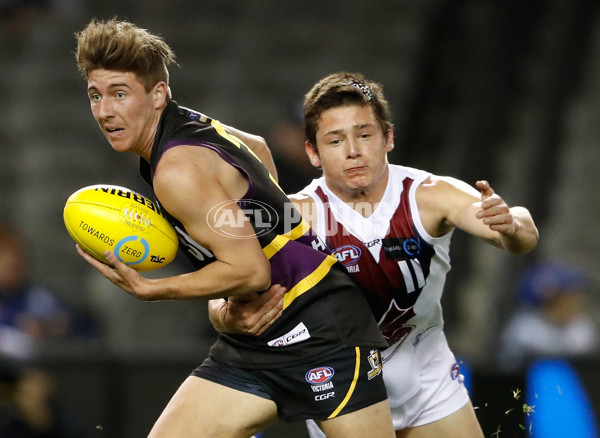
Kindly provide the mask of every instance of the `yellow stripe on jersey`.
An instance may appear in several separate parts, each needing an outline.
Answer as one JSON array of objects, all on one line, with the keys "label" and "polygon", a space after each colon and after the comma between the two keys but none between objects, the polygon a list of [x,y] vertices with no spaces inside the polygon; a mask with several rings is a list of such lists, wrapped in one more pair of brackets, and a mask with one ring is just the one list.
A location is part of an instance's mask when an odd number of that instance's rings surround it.
[{"label": "yellow stripe on jersey", "polygon": [[227,131],[222,124],[222,123],[216,120],[211,120],[211,124],[217,132],[221,136],[229,141],[239,148],[244,146],[246,150],[252,154],[260,163],[261,161],[254,151],[246,145],[238,138],[232,134]]},{"label": "yellow stripe on jersey", "polygon": [[228,132],[226,130],[222,124],[222,123],[217,120],[211,120],[211,124],[217,132],[220,135],[224,138],[231,142],[240,149],[242,143],[239,139]]},{"label": "yellow stripe on jersey", "polygon": [[270,179],[281,192],[285,194],[285,193],[281,187],[280,186],[278,182],[270,172],[269,171],[269,175]]},{"label": "yellow stripe on jersey", "polygon": [[327,275],[331,268],[337,261],[337,260],[334,256],[328,255],[318,267],[310,274],[299,282],[290,290],[284,295],[283,307],[284,311],[294,300],[317,284]]},{"label": "yellow stripe on jersey", "polygon": [[272,257],[284,247],[288,243],[290,239],[283,235],[277,235],[268,245],[263,248],[263,252],[268,260]]},{"label": "yellow stripe on jersey", "polygon": [[355,370],[352,382],[348,391],[346,395],[340,404],[332,413],[328,418],[329,419],[335,418],[346,405],[350,399],[356,387],[357,381],[359,376],[360,364],[360,348],[355,346],[356,356]]},{"label": "yellow stripe on jersey", "polygon": [[266,255],[267,259],[269,259],[285,246],[289,240],[296,240],[307,232],[310,228],[309,224],[303,219],[298,225],[289,232],[284,234],[278,235],[267,245],[263,249],[264,254]]},{"label": "yellow stripe on jersey", "polygon": [[[211,126],[213,126],[217,133],[232,143],[239,148],[243,147],[242,146],[260,162],[263,163],[253,150],[244,143],[237,137],[230,133],[226,130],[222,123],[216,120],[211,120]],[[282,193],[284,192],[269,171],[269,176],[271,180]]]},{"label": "yellow stripe on jersey", "polygon": [[293,240],[295,240],[304,235],[310,229],[310,225],[303,218],[300,223],[288,233],[285,233]]}]

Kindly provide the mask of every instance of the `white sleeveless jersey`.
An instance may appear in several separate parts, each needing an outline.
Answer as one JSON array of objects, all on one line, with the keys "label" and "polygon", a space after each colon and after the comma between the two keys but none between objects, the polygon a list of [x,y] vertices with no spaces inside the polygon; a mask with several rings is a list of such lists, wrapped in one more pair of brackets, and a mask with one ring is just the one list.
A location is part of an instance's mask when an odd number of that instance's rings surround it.
[{"label": "white sleeveless jersey", "polygon": [[346,268],[351,276],[360,284],[379,325],[390,346],[382,354],[385,366],[384,374],[390,405],[397,405],[408,399],[418,391],[421,384],[419,374],[423,366],[437,350],[440,342],[446,342],[443,333],[443,316],[440,302],[446,276],[450,268],[449,248],[452,233],[436,238],[429,235],[425,230],[420,219],[415,196],[417,187],[431,175],[420,170],[389,164],[389,180],[381,201],[367,218],[356,211],[370,207],[365,204],[352,207],[342,201],[327,187],[323,177],[312,181],[300,194],[310,196],[315,203],[315,212],[302,212],[303,216],[314,214],[317,224],[316,231]]}]

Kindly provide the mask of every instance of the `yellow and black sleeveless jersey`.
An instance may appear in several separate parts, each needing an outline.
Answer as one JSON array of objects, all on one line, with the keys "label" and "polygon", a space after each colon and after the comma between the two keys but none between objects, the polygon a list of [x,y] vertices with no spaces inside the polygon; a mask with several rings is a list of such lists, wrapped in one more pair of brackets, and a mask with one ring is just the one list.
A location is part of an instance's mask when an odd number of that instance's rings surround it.
[{"label": "yellow and black sleeveless jersey", "polygon": [[[221,123],[195,111],[182,107],[171,101],[165,110],[159,124],[150,163],[141,160],[141,173],[151,186],[152,176],[165,150],[183,145],[209,148],[244,175],[249,183],[249,189],[243,199],[230,201],[238,204],[246,217],[234,218],[224,215],[217,204],[209,214],[215,214],[215,222],[224,221],[249,220],[254,229],[254,235],[247,238],[257,238],[270,264],[273,284],[281,284],[287,288],[282,315],[266,332],[259,336],[220,334],[210,353],[218,359],[231,365],[248,368],[266,368],[299,362],[311,356],[345,346],[358,346],[383,348],[387,346],[361,292],[342,266],[303,219],[260,161],[245,144],[225,130]],[[177,231],[182,248],[197,270],[215,260],[213,254],[192,239],[178,219],[163,211]]]}]

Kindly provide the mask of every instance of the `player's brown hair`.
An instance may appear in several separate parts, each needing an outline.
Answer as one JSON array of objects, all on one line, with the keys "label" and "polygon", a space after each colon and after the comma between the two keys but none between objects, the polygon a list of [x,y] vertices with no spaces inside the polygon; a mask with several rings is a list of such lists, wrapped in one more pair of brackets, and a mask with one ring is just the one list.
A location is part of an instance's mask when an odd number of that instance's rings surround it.
[{"label": "player's brown hair", "polygon": [[320,116],[325,110],[346,105],[370,105],[373,109],[376,117],[387,139],[389,129],[393,128],[389,104],[383,95],[383,85],[367,79],[361,73],[339,72],[327,76],[317,82],[305,96],[304,105],[304,115],[305,135],[306,139],[316,151],[316,133]]},{"label": "player's brown hair", "polygon": [[97,69],[104,69],[125,72],[133,72],[144,86],[147,93],[160,81],[164,81],[169,86],[169,74],[167,66],[171,64],[176,64],[175,54],[162,38],[143,29],[130,22],[114,18],[105,22],[94,19],[81,31],[75,34],[77,42],[77,48],[75,54],[78,68],[83,77],[87,78],[90,72]]}]

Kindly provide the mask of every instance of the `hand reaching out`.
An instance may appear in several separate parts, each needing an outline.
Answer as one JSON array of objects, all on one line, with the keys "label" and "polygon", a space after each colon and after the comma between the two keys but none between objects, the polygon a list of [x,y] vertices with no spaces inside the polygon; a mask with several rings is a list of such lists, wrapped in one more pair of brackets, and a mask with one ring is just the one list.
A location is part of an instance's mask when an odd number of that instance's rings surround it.
[{"label": "hand reaching out", "polygon": [[494,192],[488,181],[484,180],[476,181],[476,188],[481,192],[481,208],[475,215],[493,230],[497,231],[507,236],[511,236],[516,233],[517,228],[514,216],[510,208],[500,196]]}]

